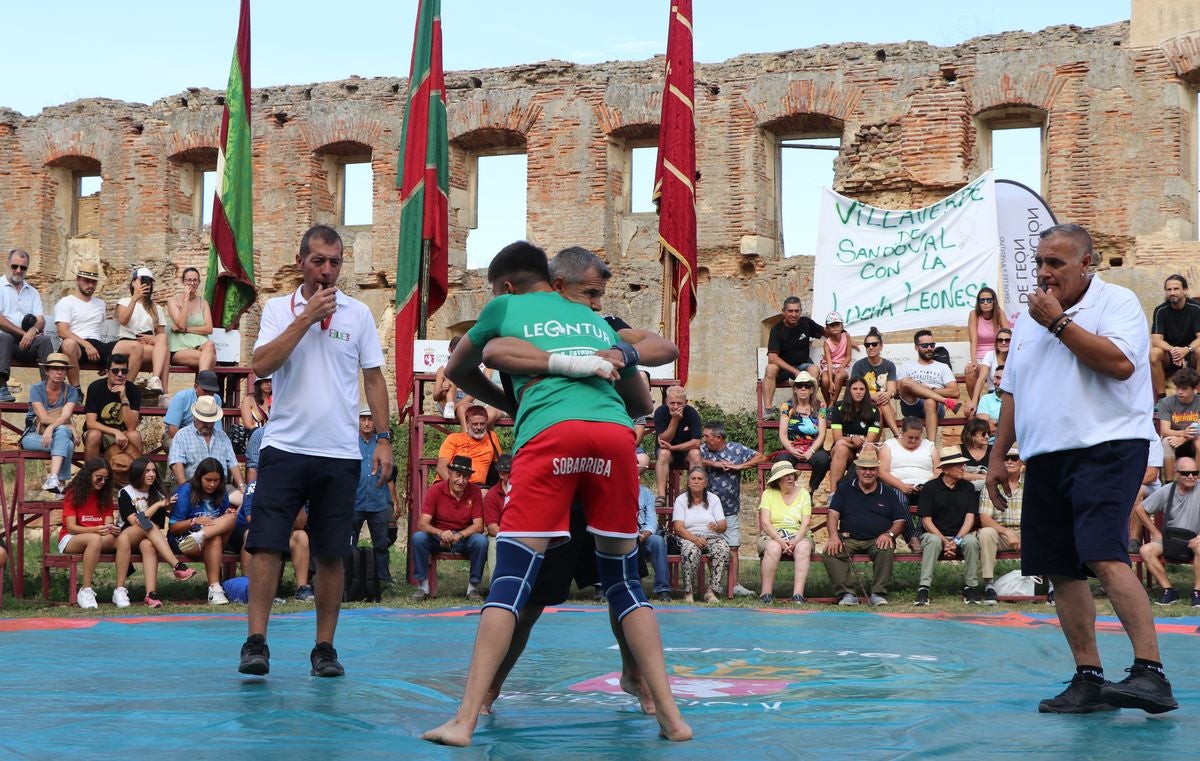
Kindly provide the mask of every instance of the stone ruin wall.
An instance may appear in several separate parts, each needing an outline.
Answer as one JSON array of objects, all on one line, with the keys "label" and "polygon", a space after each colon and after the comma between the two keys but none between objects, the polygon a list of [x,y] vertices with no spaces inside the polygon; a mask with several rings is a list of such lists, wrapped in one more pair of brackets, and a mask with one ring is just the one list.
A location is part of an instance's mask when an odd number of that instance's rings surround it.
[{"label": "stone ruin wall", "polygon": [[[811,306],[811,258],[782,258],[773,179],[778,139],[821,130],[841,135],[843,147],[835,162],[835,190],[879,206],[910,209],[936,200],[984,171],[977,121],[1005,111],[1043,113],[1046,127],[1045,197],[1060,220],[1082,223],[1095,233],[1106,277],[1138,289],[1148,310],[1161,300],[1161,278],[1177,269],[1198,280],[1195,86],[1200,80],[1200,32],[1181,35],[1139,22],[1138,10],[1159,0],[1136,0],[1133,22],[1088,29],[1067,26],[979,37],[945,49],[918,42],[883,45],[839,44],[697,65],[699,310],[693,329],[690,393],[735,410],[752,406],[757,347],[786,295],[797,293]],[[448,338],[469,324],[489,297],[482,271],[465,269],[469,157],[522,147],[528,155],[528,238],[550,251],[581,244],[601,253],[615,268],[607,305],[636,325],[660,327],[661,271],[656,252],[656,217],[623,211],[624,145],[656,136],[662,78],[662,58],[581,66],[557,61],[447,75],[451,153],[451,297],[431,322],[430,337]],[[83,258],[102,260],[106,301],[123,295],[130,268],[144,264],[159,274],[159,299],[176,292],[181,268],[207,262],[207,231],[197,230],[190,195],[195,172],[214,167],[223,92],[192,88],[148,105],[92,98],[50,108],[33,118],[0,108],[0,246],[27,248],[33,255],[31,278],[49,306],[73,287],[72,273]],[[331,171],[340,156],[370,157],[374,171],[373,226],[342,228],[347,256],[341,286],[373,307],[389,355],[399,203],[395,175],[406,80],[395,76],[254,89],[255,265],[263,299],[289,291],[299,280],[293,260],[301,232],[313,223],[336,221]],[[98,169],[104,180],[99,198],[82,199],[74,229],[70,218],[73,176]],[[245,360],[257,329],[257,308],[243,320]],[[963,340],[962,330],[940,329],[940,340]]]}]

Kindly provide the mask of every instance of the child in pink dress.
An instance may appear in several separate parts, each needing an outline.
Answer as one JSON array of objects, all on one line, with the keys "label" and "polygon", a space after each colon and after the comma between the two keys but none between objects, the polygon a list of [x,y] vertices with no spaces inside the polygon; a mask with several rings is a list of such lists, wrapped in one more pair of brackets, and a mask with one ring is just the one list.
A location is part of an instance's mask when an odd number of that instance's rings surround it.
[{"label": "child in pink dress", "polygon": [[843,319],[835,310],[827,315],[825,321],[825,338],[822,358],[820,362],[820,382],[825,400],[837,400],[848,378],[852,350],[858,347],[850,335],[843,330]]}]

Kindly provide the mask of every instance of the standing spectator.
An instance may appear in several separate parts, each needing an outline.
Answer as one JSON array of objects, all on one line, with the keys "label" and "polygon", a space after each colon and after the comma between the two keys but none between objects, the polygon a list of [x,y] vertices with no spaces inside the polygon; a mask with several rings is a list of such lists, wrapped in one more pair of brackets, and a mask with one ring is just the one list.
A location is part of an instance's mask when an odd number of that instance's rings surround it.
[{"label": "standing spectator", "polygon": [[169,466],[178,484],[183,484],[192,479],[200,463],[209,458],[216,459],[239,491],[229,495],[234,506],[241,505],[242,490],[245,484],[241,469],[227,434],[216,424],[223,418],[223,411],[212,396],[203,396],[191,407],[192,425],[179,430],[172,442],[168,458]]},{"label": "standing spectator", "polygon": [[[1035,259],[1039,287],[1028,291],[1028,311],[1014,326],[1013,344],[1002,385],[1002,412],[987,481],[991,499],[999,509],[1006,505],[1002,456],[1018,439],[1026,465],[1025,488],[1033,509],[1022,521],[1022,573],[1051,577],[1056,593],[1057,612],[1077,671],[1064,692],[1039,704],[1041,712],[1086,713],[1127,706],[1158,714],[1178,707],[1162,667],[1151,608],[1141,584],[1130,567],[1127,548],[1129,514],[1146,467],[1149,442],[1156,437],[1152,419],[1152,391],[1148,361],[1150,347],[1143,312],[1135,294],[1090,272],[1094,259],[1091,237],[1081,225],[1065,224],[1043,229]],[[1095,637],[1095,604],[1086,577],[1098,576],[1130,640],[1135,658],[1128,677],[1117,684],[1105,681]]]},{"label": "standing spectator", "polygon": [[702,430],[701,419],[696,409],[687,403],[687,393],[681,385],[668,387],[664,404],[654,410],[654,419],[658,450],[655,464],[657,493],[656,507],[666,507],[671,467],[691,469],[702,466],[700,453]]},{"label": "standing spectator", "polygon": [[847,465],[855,459],[865,446],[877,442],[881,434],[880,414],[869,397],[866,381],[860,377],[854,377],[846,388],[843,399],[834,404],[829,411],[828,422],[833,444],[831,454],[831,490],[836,489],[837,485],[847,470]]},{"label": "standing spectator", "polygon": [[1165,396],[1165,379],[1167,375],[1185,367],[1197,368],[1197,353],[1200,348],[1200,304],[1189,298],[1187,281],[1182,274],[1173,274],[1164,281],[1165,301],[1155,308],[1152,316],[1151,329],[1150,367],[1154,392],[1159,397]]},{"label": "standing spectator", "polygon": [[176,500],[170,518],[169,534],[172,549],[194,559],[203,559],[208,583],[208,601],[210,605],[223,605],[229,602],[220,583],[221,557],[235,527],[237,518],[237,508],[231,506],[227,495],[224,469],[219,461],[210,457],[200,461],[191,478],[180,486],[175,495]]},{"label": "standing spectator", "polygon": [[1176,394],[1161,399],[1156,406],[1155,415],[1163,447],[1164,465],[1164,481],[1173,480],[1174,464],[1176,457],[1196,457],[1196,441],[1200,424],[1200,401],[1195,392],[1200,384],[1200,375],[1190,368],[1185,367],[1175,372],[1172,378]]},{"label": "standing spectator", "polygon": [[499,482],[484,495],[483,505],[484,527],[488,542],[487,567],[481,582],[490,584],[490,577],[495,568],[496,558],[496,539],[498,535],[500,522],[509,489],[509,482],[512,466],[512,454],[505,453],[500,455],[496,463],[496,467],[499,477]]},{"label": "standing spectator", "polygon": [[793,465],[807,464],[811,466],[809,481],[809,492],[815,495],[829,469],[830,455],[823,449],[826,430],[826,416],[816,391],[816,380],[806,371],[801,371],[793,381],[792,401],[781,404],[778,429],[779,440],[783,450],[775,459],[779,461],[786,460]]},{"label": "standing spectator", "polygon": [[[764,454],[739,443],[727,441],[727,429],[722,421],[711,421],[703,425],[703,443],[700,449],[701,464],[706,468],[710,489],[720,499],[727,524],[725,539],[731,550],[730,575],[736,582],[738,569],[738,553],[740,546],[740,519],[741,475],[744,470],[755,467],[766,459]],[[753,592],[739,583],[735,583],[734,595],[753,596]]]},{"label": "standing spectator", "polygon": [[959,392],[955,375],[949,366],[933,359],[936,344],[930,331],[922,329],[914,334],[914,344],[917,350],[917,360],[903,364],[898,381],[901,412],[903,416],[924,418],[927,438],[936,443],[939,420],[945,417],[946,410],[955,411],[959,404],[957,397]]},{"label": "standing spectator", "polygon": [[[1168,486],[1157,491],[1141,504],[1146,515],[1162,512],[1164,517],[1161,531],[1151,520],[1146,520],[1151,540],[1140,547],[1140,553],[1150,573],[1164,592],[1156,604],[1165,606],[1175,603],[1181,595],[1172,586],[1164,565],[1164,559],[1193,565],[1193,586],[1190,598],[1191,607],[1200,609],[1200,537],[1200,491],[1196,488],[1199,472],[1196,460],[1190,457],[1181,457],[1178,461],[1177,479]],[[1169,540],[1163,536],[1173,531],[1181,532]],[[1191,534],[1190,539],[1183,539],[1187,534]]]},{"label": "standing spectator", "polygon": [[359,537],[364,523],[367,525],[376,562],[376,575],[381,585],[391,585],[393,580],[390,571],[388,525],[392,517],[396,498],[393,484],[390,480],[381,485],[371,470],[371,458],[374,446],[374,423],[370,407],[363,406],[359,413],[359,445],[363,455],[356,495],[353,528],[353,537]]},{"label": "standing spectator", "polygon": [[183,291],[167,300],[167,309],[170,320],[167,343],[172,363],[195,368],[199,371],[210,370],[216,365],[216,348],[211,339],[213,328],[210,305],[199,293],[200,281],[199,271],[193,267],[186,267],[182,274]]},{"label": "standing spectator", "polygon": [[758,513],[760,531],[757,546],[761,562],[761,583],[760,602],[767,606],[774,601],[773,590],[775,574],[781,560],[790,557],[794,564],[791,602],[798,605],[805,604],[804,590],[813,547],[809,529],[812,507],[808,492],[797,484],[798,472],[788,462],[777,462],[772,466],[761,500]]},{"label": "standing spectator", "polygon": [[963,415],[968,418],[978,409],[985,392],[991,392],[1000,384],[995,376],[998,369],[1002,367],[1006,361],[1011,345],[1011,338],[1012,332],[1010,328],[1003,328],[998,330],[995,339],[995,349],[986,353],[979,362],[979,371],[974,384],[968,384],[968,399],[963,406]]},{"label": "standing spectator", "polygon": [[82,585],[77,594],[77,602],[82,609],[96,609],[98,605],[93,587],[93,576],[101,554],[114,552],[120,530],[113,521],[112,488],[107,463],[99,457],[90,458],[66,487],[63,503],[62,524],[57,545],[59,553],[83,555],[83,562],[81,581]]},{"label": "standing spectator", "polygon": [[[280,556],[282,561],[290,560],[293,566],[295,581],[295,590],[293,599],[297,602],[307,603],[313,601],[315,596],[310,580],[310,563],[311,559],[309,537],[306,529],[309,510],[307,505],[298,513],[294,522],[289,540],[289,550]],[[253,518],[253,503],[256,481],[249,481],[246,486],[241,506],[237,510],[234,528],[229,537],[225,550],[238,553],[244,574],[248,575],[251,571],[252,555],[243,547]],[[276,598],[277,602],[282,602],[282,598]]]},{"label": "standing spectator", "polygon": [[153,302],[154,276],[151,270],[143,267],[134,271],[129,287],[130,295],[122,298],[117,303],[116,315],[119,324],[118,341],[113,352],[124,354],[129,357],[130,379],[136,382],[144,357],[151,356],[152,373],[145,390],[166,393],[168,381],[168,351],[165,331],[166,316],[162,308]]},{"label": "standing spectator", "polygon": [[924,531],[920,538],[922,556],[919,583],[915,605],[928,606],[934,567],[939,555],[947,559],[965,559],[965,584],[962,591],[963,603],[979,605],[980,599],[977,588],[979,567],[979,542],[973,531],[978,510],[978,498],[974,489],[963,477],[966,458],[957,447],[944,447],[940,454],[941,475],[925,484],[921,491],[918,511]]},{"label": "standing spectator", "polygon": [[968,332],[970,344],[969,360],[964,370],[965,380],[970,399],[978,399],[978,382],[985,376],[989,367],[984,360],[989,353],[997,352],[1000,331],[1009,328],[1007,316],[1000,306],[996,292],[991,287],[983,287],[977,292],[976,304],[968,318]]},{"label": "standing spectator", "polygon": [[881,421],[892,433],[894,437],[900,435],[900,430],[892,403],[897,394],[897,369],[894,363],[882,357],[883,337],[876,327],[871,326],[863,343],[867,357],[856,361],[851,370],[851,377],[864,378],[872,401],[880,412]]},{"label": "standing spectator", "polygon": [[439,479],[448,481],[449,473],[449,465],[456,456],[465,456],[471,460],[473,469],[472,483],[482,488],[488,488],[487,477],[490,467],[500,453],[500,444],[496,433],[490,428],[488,410],[483,405],[475,404],[466,411],[464,431],[449,434],[440,447],[436,468]]},{"label": "standing spectator", "polygon": [[82,442],[73,422],[74,410],[84,402],[78,390],[64,381],[70,364],[68,358],[59,352],[48,355],[44,365],[46,379],[30,387],[30,406],[21,440],[21,448],[26,450],[51,452],[49,473],[42,486],[44,491],[61,492],[63,486],[70,478],[71,462],[76,446]]},{"label": "standing spectator", "polygon": [[980,491],[978,512],[979,522],[978,539],[980,547],[981,570],[984,586],[983,604],[994,605],[998,602],[994,583],[995,563],[998,550],[1019,551],[1021,546],[1020,531],[1024,483],[1023,466],[1018,448],[1015,443],[1005,456],[1004,462],[1009,496],[1007,505],[999,511],[993,504],[987,489]]},{"label": "standing spectator", "polygon": [[774,395],[778,384],[786,384],[801,372],[813,367],[810,356],[812,339],[824,337],[825,333],[822,327],[809,318],[802,315],[801,300],[795,296],[788,296],[783,302],[782,319],[771,328],[768,336],[767,363],[762,382],[762,409],[759,414],[774,408]]},{"label": "standing spectator", "polygon": [[113,594],[113,603],[120,608],[129,607],[130,601],[125,582],[131,566],[130,557],[136,548],[141,557],[146,589],[144,604],[152,608],[163,607],[157,592],[157,573],[159,559],[165,560],[173,569],[175,580],[185,581],[196,573],[173,554],[163,530],[173,502],[159,487],[157,469],[146,457],[138,457],[130,465],[130,482],[117,495],[117,525],[120,530],[116,547],[116,587]]},{"label": "standing spectator", "polygon": [[897,542],[909,523],[909,511],[897,491],[883,485],[879,478],[880,461],[874,449],[865,449],[855,461],[855,477],[841,480],[830,502],[827,521],[828,539],[822,559],[839,605],[856,605],[860,602],[849,586],[850,555],[867,551],[872,561],[874,577],[869,600],[871,605],[887,605],[888,586],[891,579]]},{"label": "standing spectator", "polygon": [[85,400],[85,421],[83,438],[86,458],[91,459],[99,456],[102,449],[106,449],[114,443],[124,450],[142,452],[142,441],[138,426],[140,419],[141,390],[128,379],[129,367],[127,358],[121,354],[115,353],[108,356],[106,377],[102,377],[89,385]]},{"label": "standing spectator", "polygon": [[469,457],[457,454],[448,465],[448,479],[434,483],[426,491],[416,529],[411,537],[410,548],[413,565],[413,576],[418,580],[418,589],[413,592],[412,599],[418,601],[426,599],[430,594],[428,568],[430,555],[438,553],[455,553],[467,555],[470,560],[469,580],[466,595],[468,600],[481,600],[478,586],[481,582],[488,547],[483,522],[483,496],[479,488],[471,482],[472,464]]},{"label": "standing spectator", "polygon": [[9,272],[0,281],[0,402],[14,402],[15,398],[7,387],[13,356],[25,360],[36,360],[42,369],[42,380],[46,377],[44,365],[53,348],[51,338],[43,333],[45,322],[42,300],[37,290],[26,282],[30,261],[28,253],[20,249],[12,249],[8,255]]},{"label": "standing spectator", "polygon": [[674,504],[672,517],[673,529],[681,541],[681,574],[684,591],[684,603],[694,603],[694,586],[701,555],[710,557],[710,582],[705,594],[705,601],[712,604],[718,601],[717,590],[722,589],[729,562],[729,548],[724,538],[727,524],[719,498],[707,489],[708,481],[706,471],[702,466],[689,469],[687,490],[679,495]]},{"label": "standing spectator", "polygon": [[825,317],[825,335],[819,369],[821,390],[825,400],[835,400],[840,396],[843,386],[848,379],[853,350],[858,348],[850,334],[844,331],[842,316],[834,310]]},{"label": "standing spectator", "polygon": [[182,391],[172,396],[163,419],[165,434],[163,445],[169,452],[172,438],[178,434],[179,430],[192,424],[192,408],[200,397],[212,396],[217,407],[223,407],[223,400],[218,392],[220,385],[215,372],[207,370],[196,373],[193,388]]},{"label": "standing spectator", "polygon": [[71,359],[71,368],[68,373],[68,381],[72,386],[80,387],[79,365],[83,357],[105,369],[117,341],[102,341],[100,331],[106,317],[106,306],[103,300],[94,297],[100,275],[100,265],[96,262],[84,262],[76,272],[75,292],[60,299],[55,306],[54,317],[58,334],[62,341],[60,351]]}]

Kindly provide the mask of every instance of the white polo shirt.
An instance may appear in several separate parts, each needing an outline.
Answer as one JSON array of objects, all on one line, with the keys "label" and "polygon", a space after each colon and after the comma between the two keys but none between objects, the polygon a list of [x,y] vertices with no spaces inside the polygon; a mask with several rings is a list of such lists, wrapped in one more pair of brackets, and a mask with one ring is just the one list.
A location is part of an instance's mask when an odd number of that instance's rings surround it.
[{"label": "white polo shirt", "polygon": [[[367,306],[337,290],[336,305],[328,330],[322,330],[319,322],[312,325],[287,359],[272,375],[273,399],[270,424],[266,427],[261,447],[272,447],[292,453],[341,459],[360,460],[359,437],[359,370],[383,366],[384,357],[374,318]],[[294,293],[269,300],[263,309],[255,350],[277,338],[303,310],[307,302],[298,288]]]},{"label": "white polo shirt", "polygon": [[1001,388],[1014,396],[1016,437],[1025,460],[1039,454],[1090,447],[1107,441],[1129,439],[1156,440],[1153,418],[1153,398],[1148,360],[1149,334],[1146,318],[1136,296],[1126,288],[1105,282],[1096,274],[1080,302],[1066,311],[1077,325],[1090,332],[1110,339],[1134,365],[1132,377],[1123,381],[1093,371],[1026,312],[1016,321]]}]

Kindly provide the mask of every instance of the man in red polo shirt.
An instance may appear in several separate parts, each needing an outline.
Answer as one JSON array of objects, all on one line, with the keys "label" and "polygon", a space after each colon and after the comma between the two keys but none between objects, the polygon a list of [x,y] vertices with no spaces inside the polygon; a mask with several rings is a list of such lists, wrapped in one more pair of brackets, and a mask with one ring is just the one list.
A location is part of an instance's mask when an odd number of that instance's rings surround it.
[{"label": "man in red polo shirt", "polygon": [[419,583],[411,598],[415,600],[424,600],[429,596],[428,565],[430,555],[439,552],[464,554],[470,557],[470,571],[467,598],[473,600],[482,599],[476,587],[481,583],[483,567],[487,556],[488,542],[484,533],[483,514],[483,497],[480,488],[469,481],[473,472],[471,458],[459,454],[448,463],[448,480],[436,482],[428,488],[423,500],[417,528],[411,538],[410,546],[414,575]]}]

